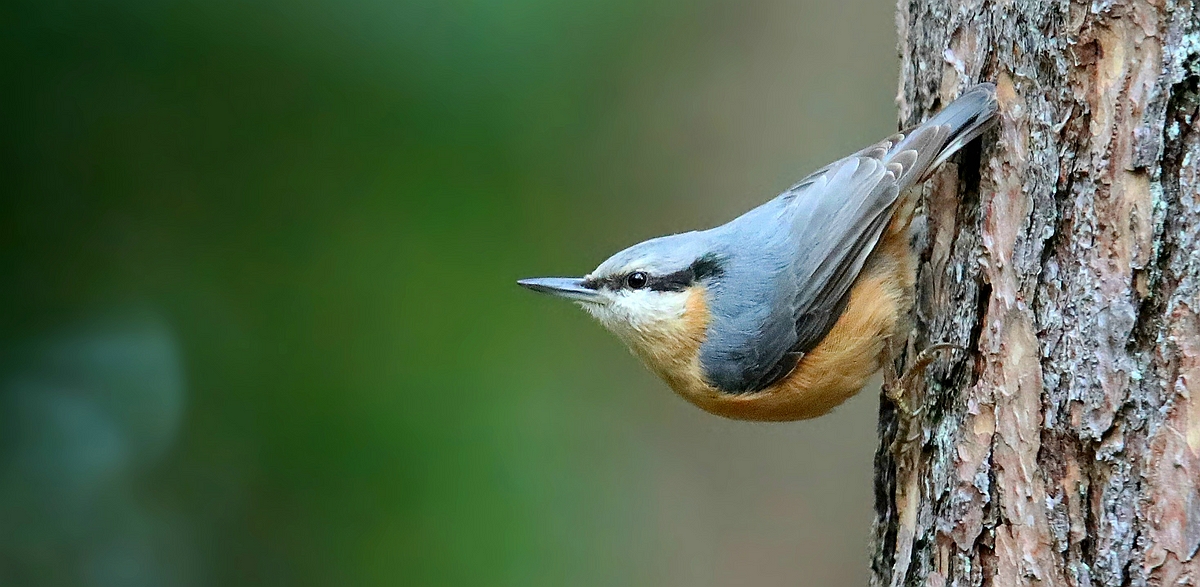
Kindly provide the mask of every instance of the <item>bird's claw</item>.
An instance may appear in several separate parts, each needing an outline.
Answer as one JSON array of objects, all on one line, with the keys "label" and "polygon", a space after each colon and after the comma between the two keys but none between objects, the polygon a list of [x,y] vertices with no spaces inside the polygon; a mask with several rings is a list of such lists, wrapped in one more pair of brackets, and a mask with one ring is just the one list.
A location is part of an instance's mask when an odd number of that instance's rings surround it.
[{"label": "bird's claw", "polygon": [[885,385],[885,394],[903,415],[913,419],[923,411],[923,405],[918,405],[915,409],[911,404],[909,399],[913,397],[914,385],[917,378],[923,375],[926,370],[935,358],[937,352],[945,350],[953,350],[963,352],[968,352],[965,347],[949,343],[937,343],[926,348],[919,353],[903,374]]}]

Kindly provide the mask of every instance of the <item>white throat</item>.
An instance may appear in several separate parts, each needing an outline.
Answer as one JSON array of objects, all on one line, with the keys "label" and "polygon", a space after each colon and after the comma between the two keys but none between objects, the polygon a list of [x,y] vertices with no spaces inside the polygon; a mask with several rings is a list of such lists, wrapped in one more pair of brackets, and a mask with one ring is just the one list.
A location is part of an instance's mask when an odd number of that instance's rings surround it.
[{"label": "white throat", "polygon": [[657,291],[645,289],[641,290],[622,290],[610,293],[610,303],[605,305],[586,303],[580,304],[606,328],[629,344],[639,346],[665,336],[671,336],[684,327],[684,317],[691,291]]}]

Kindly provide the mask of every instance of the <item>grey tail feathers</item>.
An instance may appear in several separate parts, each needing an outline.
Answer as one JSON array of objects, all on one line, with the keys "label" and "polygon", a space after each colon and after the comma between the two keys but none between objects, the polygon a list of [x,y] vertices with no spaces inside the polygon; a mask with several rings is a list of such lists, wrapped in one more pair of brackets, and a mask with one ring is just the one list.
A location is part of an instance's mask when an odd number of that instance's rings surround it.
[{"label": "grey tail feathers", "polygon": [[[905,135],[915,143],[925,142],[917,137],[927,134],[922,130],[933,129],[947,133],[941,141],[937,154],[921,173],[918,182],[927,178],[933,170],[967,144],[988,130],[998,117],[998,105],[995,85],[991,83],[981,83],[968,89],[952,102],[927,121]],[[910,141],[904,140],[897,147],[896,151],[903,150],[903,144]]]}]

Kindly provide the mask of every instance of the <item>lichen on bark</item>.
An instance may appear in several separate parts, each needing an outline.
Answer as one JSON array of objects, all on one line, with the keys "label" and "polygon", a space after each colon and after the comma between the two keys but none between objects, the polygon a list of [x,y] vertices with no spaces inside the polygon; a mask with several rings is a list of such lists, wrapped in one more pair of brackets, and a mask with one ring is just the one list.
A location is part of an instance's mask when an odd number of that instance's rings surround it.
[{"label": "lichen on bark", "polygon": [[971,352],[948,356],[930,369],[920,390],[922,410],[913,418],[901,418],[886,400],[881,405],[872,572],[874,585],[1198,585],[1200,581],[1200,268],[1200,8],[1194,2],[1170,0],[1117,2],[901,0],[898,13],[901,59],[900,126],[917,123],[974,82],[995,81],[1001,106],[1001,123],[975,148],[968,149],[927,183],[921,195],[925,218],[913,326],[899,369],[921,349],[937,342],[957,343]]}]

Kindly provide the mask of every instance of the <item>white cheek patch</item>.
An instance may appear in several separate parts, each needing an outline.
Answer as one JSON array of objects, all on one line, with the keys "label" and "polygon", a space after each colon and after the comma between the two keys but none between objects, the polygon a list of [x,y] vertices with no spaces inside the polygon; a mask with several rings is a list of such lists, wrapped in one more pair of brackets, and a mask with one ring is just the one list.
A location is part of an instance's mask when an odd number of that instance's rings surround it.
[{"label": "white cheek patch", "polygon": [[632,326],[646,325],[682,319],[686,310],[686,304],[688,296],[687,292],[661,292],[645,290],[627,291],[617,299],[614,305],[625,317]]},{"label": "white cheek patch", "polygon": [[617,334],[624,336],[642,334],[652,331],[671,329],[679,325],[685,314],[689,292],[661,292],[650,290],[623,290],[612,295],[612,303],[606,305],[582,304],[584,308],[607,328]]}]

